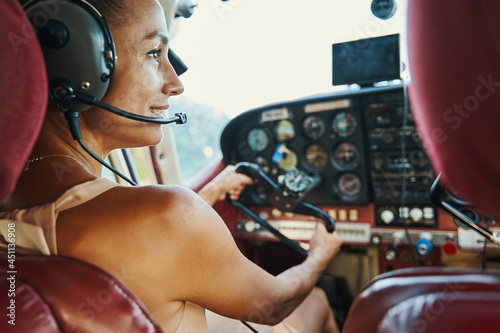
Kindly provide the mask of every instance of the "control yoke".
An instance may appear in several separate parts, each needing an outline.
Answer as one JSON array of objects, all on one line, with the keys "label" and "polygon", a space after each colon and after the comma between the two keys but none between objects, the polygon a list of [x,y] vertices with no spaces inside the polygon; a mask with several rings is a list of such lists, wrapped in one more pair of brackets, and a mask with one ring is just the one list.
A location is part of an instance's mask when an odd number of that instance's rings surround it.
[{"label": "control yoke", "polygon": [[[273,182],[262,170],[256,163],[241,162],[235,165],[236,172],[244,174],[252,178],[255,182],[260,184],[269,195],[271,199],[271,203],[277,208],[282,211],[315,216],[323,220],[327,230],[331,233],[335,228],[335,221],[324,211],[312,205],[302,201],[306,194],[313,188],[321,182],[320,176],[312,177],[297,169],[292,169],[286,174],[283,182],[278,185]],[[310,253],[296,242],[283,235],[280,231],[239,202],[227,199],[231,204],[242,211],[256,222],[282,241],[300,253],[306,256]]]},{"label": "control yoke", "polygon": [[464,223],[466,225],[477,232],[496,245],[500,247],[500,235],[491,231],[476,223],[467,216],[461,212],[458,208],[456,204],[452,203],[452,200],[447,200],[447,193],[443,187],[439,184],[439,180],[441,175],[440,173],[435,180],[431,188],[431,194],[430,198],[433,203]]},{"label": "control yoke", "polygon": [[241,162],[235,165],[236,172],[242,173],[247,175],[263,186],[269,197],[272,204],[281,211],[314,216],[323,220],[326,228],[331,234],[335,229],[335,222],[331,216],[321,209],[303,201],[308,192],[321,183],[321,176],[315,176],[311,177],[301,170],[294,168],[288,171],[284,176],[284,180],[278,185],[273,182],[262,170],[256,163]]}]

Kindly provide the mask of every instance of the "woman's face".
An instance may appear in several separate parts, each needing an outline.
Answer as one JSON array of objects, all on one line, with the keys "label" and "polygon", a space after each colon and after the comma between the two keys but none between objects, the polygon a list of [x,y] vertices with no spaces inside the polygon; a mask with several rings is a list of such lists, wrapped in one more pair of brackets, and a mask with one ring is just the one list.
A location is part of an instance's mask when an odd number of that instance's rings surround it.
[{"label": "woman's face", "polygon": [[[116,50],[117,59],[115,72],[109,89],[102,101],[129,112],[145,116],[160,118],[168,116],[166,112],[169,106],[169,97],[182,93],[183,87],[167,58],[168,48],[168,33],[163,10],[156,0],[127,0],[131,3],[135,2],[137,6],[128,6],[133,10],[122,24],[111,28]],[[103,144],[112,149],[118,148],[154,145],[160,142],[162,138],[162,133],[160,125],[136,121],[117,116],[102,110],[95,110],[93,118],[89,113],[88,121],[92,129],[98,129],[103,123],[103,117],[108,120],[107,131]]]}]

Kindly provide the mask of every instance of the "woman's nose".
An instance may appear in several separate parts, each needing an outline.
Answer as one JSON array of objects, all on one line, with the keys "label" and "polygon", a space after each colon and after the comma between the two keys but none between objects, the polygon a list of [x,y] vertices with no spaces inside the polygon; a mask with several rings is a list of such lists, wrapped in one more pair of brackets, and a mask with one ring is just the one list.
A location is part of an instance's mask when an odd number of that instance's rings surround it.
[{"label": "woman's nose", "polygon": [[163,93],[167,95],[172,96],[181,94],[184,90],[184,86],[183,85],[171,64],[167,61],[165,68],[164,75]]}]

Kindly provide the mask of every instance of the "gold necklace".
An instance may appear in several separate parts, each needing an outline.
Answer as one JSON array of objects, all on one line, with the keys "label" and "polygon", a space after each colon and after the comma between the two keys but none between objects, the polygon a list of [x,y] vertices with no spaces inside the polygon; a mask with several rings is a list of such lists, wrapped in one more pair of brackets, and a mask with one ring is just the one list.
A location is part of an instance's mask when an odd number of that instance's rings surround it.
[{"label": "gold necklace", "polygon": [[69,158],[75,161],[83,167],[84,167],[85,170],[91,173],[92,173],[88,168],[87,166],[86,166],[81,162],[77,159],[71,156],[62,154],[51,154],[53,155],[48,155],[34,158],[28,159],[25,166],[24,171],[25,172],[29,170],[30,166],[31,163],[42,160],[43,159],[51,157],[64,157]]}]

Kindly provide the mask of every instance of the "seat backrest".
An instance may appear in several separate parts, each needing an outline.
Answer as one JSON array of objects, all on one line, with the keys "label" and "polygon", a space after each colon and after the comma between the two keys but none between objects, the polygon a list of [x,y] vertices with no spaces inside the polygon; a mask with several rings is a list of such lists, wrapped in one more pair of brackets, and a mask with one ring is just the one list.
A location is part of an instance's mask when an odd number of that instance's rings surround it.
[{"label": "seat backrest", "polygon": [[[349,333],[363,332],[364,333],[379,332],[378,327],[388,312],[395,306],[404,301],[409,300],[417,296],[438,293],[447,293],[451,296],[473,292],[483,292],[487,294],[493,292],[500,293],[500,273],[496,274],[479,274],[475,273],[465,274],[447,275],[420,275],[412,276],[406,275],[402,276],[388,277],[384,279],[380,279],[372,283],[359,294],[351,307],[345,324],[342,332]],[[456,311],[455,316],[461,316],[467,314]],[[469,317],[469,323],[473,323],[476,319]],[[412,332],[414,331],[402,331],[400,332]],[[475,306],[472,302],[470,306]]]},{"label": "seat backrest", "polygon": [[[497,165],[500,161],[500,132],[497,128],[500,120],[498,109],[500,105],[500,38],[497,32],[500,31],[500,2],[485,0],[407,0],[407,30],[408,56],[411,79],[408,89],[414,117],[422,137],[422,142],[431,160],[434,170],[442,174],[441,179],[450,188],[461,198],[483,213],[500,219],[500,170]],[[459,270],[440,273],[440,269],[419,269],[395,272],[377,278],[365,287],[355,300],[350,310],[343,332],[449,332],[458,331],[497,332],[500,324],[500,317],[494,312],[500,301],[500,275],[496,273],[484,273]]]},{"label": "seat backrest", "polygon": [[[34,257],[22,257],[19,248],[14,252],[6,252],[0,249],[0,308],[8,310],[7,317],[0,320],[0,332],[93,332],[161,332],[159,325],[141,302],[122,284],[107,273],[94,266],[75,259],[54,256]],[[20,5],[18,0],[1,0],[0,5],[0,70],[2,77],[0,81],[0,91],[2,106],[0,110],[0,201],[13,190],[16,182],[24,167],[41,127],[47,105],[48,87],[43,57],[35,34]]]},{"label": "seat backrest", "polygon": [[456,332],[471,331],[485,333],[496,333],[500,324],[500,316],[498,316],[498,309],[500,305],[500,292],[470,292],[468,293],[435,293],[420,295],[406,300],[398,304],[389,310],[378,327],[378,333],[395,333],[408,332],[431,333]]},{"label": "seat backrest", "polygon": [[[370,287],[377,282],[384,279],[398,277],[407,277],[430,276],[441,276],[446,279],[446,276],[468,275],[473,274],[484,274],[484,271],[480,269],[468,269],[448,267],[428,266],[423,267],[415,267],[405,268],[387,272],[379,275],[372,279],[364,286],[360,292],[362,292]],[[488,272],[491,274],[500,277],[500,271]]]},{"label": "seat backrest", "polygon": [[500,120],[500,61],[500,38],[499,1],[479,0],[464,0],[460,1],[448,0],[409,0],[407,20],[408,59],[411,79],[408,89],[415,120],[422,135],[422,141],[436,172],[440,173],[443,184],[453,189],[459,197],[484,214],[500,219],[500,206],[497,201],[500,196],[500,148],[500,131],[498,127]]},{"label": "seat backrest", "polygon": [[161,332],[159,325],[138,298],[117,280],[99,268],[76,259],[59,256],[50,256],[28,257],[16,256],[15,261],[15,273],[10,273],[9,263],[5,257],[0,262],[0,289],[15,289],[15,297],[8,297],[9,293],[5,292],[0,295],[0,303],[8,309],[10,299],[15,300],[14,314],[13,318],[15,326],[4,320],[0,321],[0,332],[79,332],[83,333],[100,332],[142,332],[146,333]]},{"label": "seat backrest", "polygon": [[0,144],[0,201],[12,191],[30,153],[42,124],[48,97],[48,86],[43,57],[36,37],[17,0],[2,0],[0,4],[0,72],[2,76],[0,83],[1,104],[0,133],[2,137],[2,144]]},{"label": "seat backrest", "polygon": [[[51,311],[50,307],[33,287],[21,280],[16,278],[13,279],[12,274],[6,274],[2,271],[0,274],[0,305],[5,311],[6,316],[0,323],[0,330],[3,332],[37,332],[56,333],[60,332],[59,327]],[[9,297],[9,294],[13,296],[15,292],[15,298]],[[11,303],[11,299],[16,302]],[[24,319],[29,318],[29,320]]]}]

